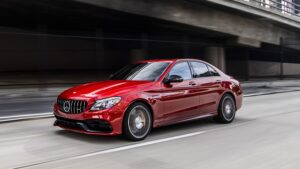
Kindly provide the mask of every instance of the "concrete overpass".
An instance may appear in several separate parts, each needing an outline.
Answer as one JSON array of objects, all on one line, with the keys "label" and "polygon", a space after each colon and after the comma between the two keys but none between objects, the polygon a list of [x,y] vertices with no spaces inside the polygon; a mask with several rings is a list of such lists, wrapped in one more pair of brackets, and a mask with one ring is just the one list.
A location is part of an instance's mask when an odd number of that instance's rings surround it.
[{"label": "concrete overpass", "polygon": [[[22,71],[37,71],[41,72],[54,71],[83,71],[87,70],[108,71],[121,67],[123,64],[142,59],[177,57],[192,57],[206,60],[233,75],[244,79],[260,77],[295,77],[300,75],[300,60],[297,56],[300,48],[297,43],[300,36],[299,30],[300,24],[296,8],[293,15],[271,8],[271,4],[263,5],[247,0],[162,0],[149,1],[145,0],[75,0],[59,1],[43,0],[37,1],[5,0],[0,3],[0,15],[6,19],[1,23],[0,40],[0,55],[6,61],[0,63],[0,72]],[[292,45],[283,45],[282,41],[297,41]]]},{"label": "concrete overpass", "polygon": [[[299,37],[299,32],[290,31],[291,27],[296,28],[300,28],[299,17],[291,19],[291,16],[285,16],[274,14],[269,11],[265,11],[256,7],[243,2],[243,0],[234,1],[222,0],[209,0],[205,1],[201,0],[162,0],[158,1],[136,0],[129,0],[125,1],[119,0],[100,1],[96,0],[74,0],[79,2],[91,4],[97,6],[139,15],[146,16],[196,27],[215,31],[236,36],[236,39],[238,43],[244,44],[256,47],[260,47],[261,42],[269,43],[279,45],[280,43],[280,38],[284,38]],[[284,26],[290,26],[289,28],[285,28],[274,23],[275,21]],[[225,7],[229,9],[222,10],[220,9]],[[212,6],[216,4],[221,6]]]}]

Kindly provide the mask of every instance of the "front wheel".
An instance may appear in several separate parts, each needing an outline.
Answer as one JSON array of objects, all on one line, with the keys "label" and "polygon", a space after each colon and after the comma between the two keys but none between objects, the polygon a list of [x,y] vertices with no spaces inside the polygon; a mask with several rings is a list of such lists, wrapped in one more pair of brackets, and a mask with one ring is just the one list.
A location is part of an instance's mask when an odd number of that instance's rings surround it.
[{"label": "front wheel", "polygon": [[152,127],[152,119],[151,114],[149,109],[145,104],[137,102],[131,105],[126,112],[123,121],[123,135],[128,139],[134,141],[139,141],[145,139],[149,133]]},{"label": "front wheel", "polygon": [[225,94],[221,99],[221,100],[219,104],[218,110],[218,114],[215,118],[214,117],[215,121],[222,123],[230,123],[234,120],[236,112],[235,102],[232,96],[228,94]]}]

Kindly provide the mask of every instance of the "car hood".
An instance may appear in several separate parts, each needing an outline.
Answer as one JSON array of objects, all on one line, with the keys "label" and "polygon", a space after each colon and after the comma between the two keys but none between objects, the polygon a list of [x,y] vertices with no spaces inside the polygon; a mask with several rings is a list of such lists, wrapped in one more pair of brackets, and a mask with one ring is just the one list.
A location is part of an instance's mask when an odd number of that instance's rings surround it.
[{"label": "car hood", "polygon": [[102,98],[114,96],[120,96],[125,94],[126,93],[136,92],[141,90],[150,85],[154,83],[153,82],[145,81],[139,81],[119,80],[106,80],[108,81],[94,82],[93,82],[73,87],[63,92],[59,97],[64,98],[69,98],[69,99],[73,97],[76,98],[80,97],[91,98]]}]

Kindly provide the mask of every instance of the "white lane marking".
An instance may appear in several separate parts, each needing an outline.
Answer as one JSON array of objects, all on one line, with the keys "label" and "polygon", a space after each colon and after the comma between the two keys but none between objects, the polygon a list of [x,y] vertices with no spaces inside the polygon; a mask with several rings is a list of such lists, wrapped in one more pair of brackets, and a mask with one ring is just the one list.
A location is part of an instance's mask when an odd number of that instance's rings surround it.
[{"label": "white lane marking", "polygon": [[187,134],[177,136],[161,139],[145,142],[131,145],[114,148],[92,153],[78,156],[69,158],[68,160],[80,159],[93,156],[105,154],[117,152],[127,150],[151,145],[166,142],[176,140],[190,137],[203,134],[207,132],[205,131],[198,131],[200,132],[195,132]]},{"label": "white lane marking", "polygon": [[52,112],[47,112],[45,113],[38,113],[32,114],[20,115],[16,115],[10,116],[0,117],[0,122],[6,122],[19,120],[32,119],[39,118],[52,117],[54,116]]},{"label": "white lane marking", "polygon": [[55,163],[60,162],[73,160],[80,159],[88,157],[95,156],[103,154],[107,154],[132,149],[160,143],[176,140],[186,138],[203,134],[214,131],[217,131],[221,129],[232,128],[248,124],[249,123],[253,121],[251,119],[250,121],[236,124],[237,125],[219,127],[202,131],[195,132],[181,135],[171,137],[167,138],[150,141],[142,143],[135,144],[131,145],[114,148],[108,149],[86,154],[73,156],[74,157],[61,158],[47,161],[43,161],[36,163],[31,164],[23,166],[15,167],[15,169],[25,168],[29,168],[29,167],[42,165],[47,164]]},{"label": "white lane marking", "polygon": [[185,138],[191,137],[204,134],[210,132],[217,131],[221,129],[225,129],[237,127],[245,125],[253,121],[251,120],[249,121],[235,124],[235,125],[219,127],[202,131],[194,132],[186,134],[170,137],[162,139],[155,140],[131,145],[114,148],[105,150],[102,150],[97,152],[81,155],[68,158],[59,160],[57,161],[72,160],[81,159],[83,158],[100,155],[117,152],[142,147],[156,144],[165,142],[172,141]]}]

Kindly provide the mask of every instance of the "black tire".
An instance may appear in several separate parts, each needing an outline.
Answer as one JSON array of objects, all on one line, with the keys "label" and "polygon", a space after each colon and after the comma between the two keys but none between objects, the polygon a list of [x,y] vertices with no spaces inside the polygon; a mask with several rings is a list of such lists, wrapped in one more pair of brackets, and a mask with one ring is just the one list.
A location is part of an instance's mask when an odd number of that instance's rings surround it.
[{"label": "black tire", "polygon": [[140,102],[136,102],[129,107],[126,112],[123,121],[123,136],[127,139],[134,141],[140,141],[145,139],[148,135],[152,127],[152,121],[151,110],[145,104]]},{"label": "black tire", "polygon": [[235,102],[233,98],[230,94],[225,94],[221,99],[218,108],[218,115],[213,119],[217,122],[226,124],[227,123],[231,123],[234,119],[235,118],[236,110]]}]

